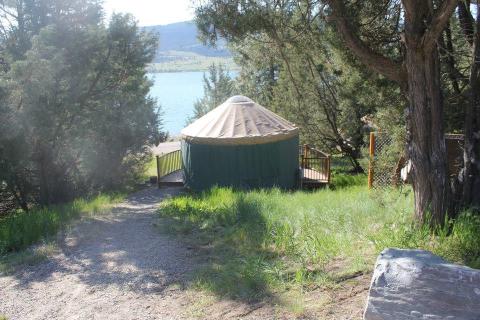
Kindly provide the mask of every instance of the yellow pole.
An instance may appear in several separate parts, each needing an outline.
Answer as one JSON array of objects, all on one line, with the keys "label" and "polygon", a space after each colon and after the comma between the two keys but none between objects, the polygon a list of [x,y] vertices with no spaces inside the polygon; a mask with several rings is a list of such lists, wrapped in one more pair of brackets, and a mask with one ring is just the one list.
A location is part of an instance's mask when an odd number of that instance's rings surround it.
[{"label": "yellow pole", "polygon": [[370,135],[370,144],[369,153],[370,157],[369,161],[368,178],[368,188],[371,189],[373,185],[373,161],[375,153],[375,136],[374,132],[371,132]]}]

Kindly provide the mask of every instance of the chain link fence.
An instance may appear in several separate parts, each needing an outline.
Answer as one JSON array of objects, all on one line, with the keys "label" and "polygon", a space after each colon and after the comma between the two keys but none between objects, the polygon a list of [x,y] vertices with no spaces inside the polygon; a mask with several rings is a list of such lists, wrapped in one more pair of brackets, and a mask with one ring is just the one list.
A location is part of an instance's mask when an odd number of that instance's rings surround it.
[{"label": "chain link fence", "polygon": [[[370,135],[370,154],[368,182],[369,188],[383,188],[391,186],[398,186],[404,183],[401,178],[401,170],[406,164],[406,158],[403,150],[404,140],[401,135],[394,132],[372,132]],[[463,165],[463,152],[464,136],[461,134],[446,134],[445,137],[447,166],[448,174],[451,179],[456,179],[460,173]]]},{"label": "chain link fence", "polygon": [[396,140],[396,136],[386,132],[372,132],[370,135],[370,152],[369,173],[368,180],[369,188],[385,188],[393,185],[397,185],[401,183],[400,174],[400,170],[403,166],[405,162],[403,152],[399,149],[399,145]]}]

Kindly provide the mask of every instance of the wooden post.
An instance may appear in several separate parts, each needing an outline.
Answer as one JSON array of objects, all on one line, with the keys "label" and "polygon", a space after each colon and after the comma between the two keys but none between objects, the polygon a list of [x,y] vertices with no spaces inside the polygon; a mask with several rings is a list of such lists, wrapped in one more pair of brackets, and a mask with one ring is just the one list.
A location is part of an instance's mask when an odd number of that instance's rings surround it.
[{"label": "wooden post", "polygon": [[373,163],[375,152],[375,134],[376,133],[372,132],[370,134],[370,143],[369,154],[370,158],[369,160],[368,179],[368,187],[370,190],[373,186]]},{"label": "wooden post", "polygon": [[307,168],[308,164],[309,152],[309,147],[306,143],[304,146],[304,153],[303,168]]},{"label": "wooden post", "polygon": [[157,154],[156,158],[157,170],[157,185],[159,189],[160,187],[160,158]]},{"label": "wooden post", "polygon": [[329,154],[327,157],[327,180],[328,184],[330,184],[331,176],[331,158]]}]

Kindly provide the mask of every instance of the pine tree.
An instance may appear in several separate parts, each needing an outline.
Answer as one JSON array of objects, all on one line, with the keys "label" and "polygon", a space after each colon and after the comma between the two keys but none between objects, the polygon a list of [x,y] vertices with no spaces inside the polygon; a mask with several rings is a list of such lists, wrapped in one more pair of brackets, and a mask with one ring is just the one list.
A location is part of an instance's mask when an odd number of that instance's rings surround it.
[{"label": "pine tree", "polygon": [[234,94],[234,82],[230,76],[224,65],[220,64],[219,65],[213,64],[209,67],[208,76],[205,72],[203,76],[204,96],[194,103],[194,114],[190,121],[201,117],[222,103]]}]

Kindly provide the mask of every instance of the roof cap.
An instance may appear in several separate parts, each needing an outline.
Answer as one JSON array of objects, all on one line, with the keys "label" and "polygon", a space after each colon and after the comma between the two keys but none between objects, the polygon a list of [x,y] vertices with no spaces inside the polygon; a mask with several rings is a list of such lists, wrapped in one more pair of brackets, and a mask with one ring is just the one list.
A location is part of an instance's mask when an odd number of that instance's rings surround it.
[{"label": "roof cap", "polygon": [[225,103],[230,104],[235,104],[239,103],[248,104],[254,104],[254,101],[247,97],[242,95],[235,95],[226,100]]}]

